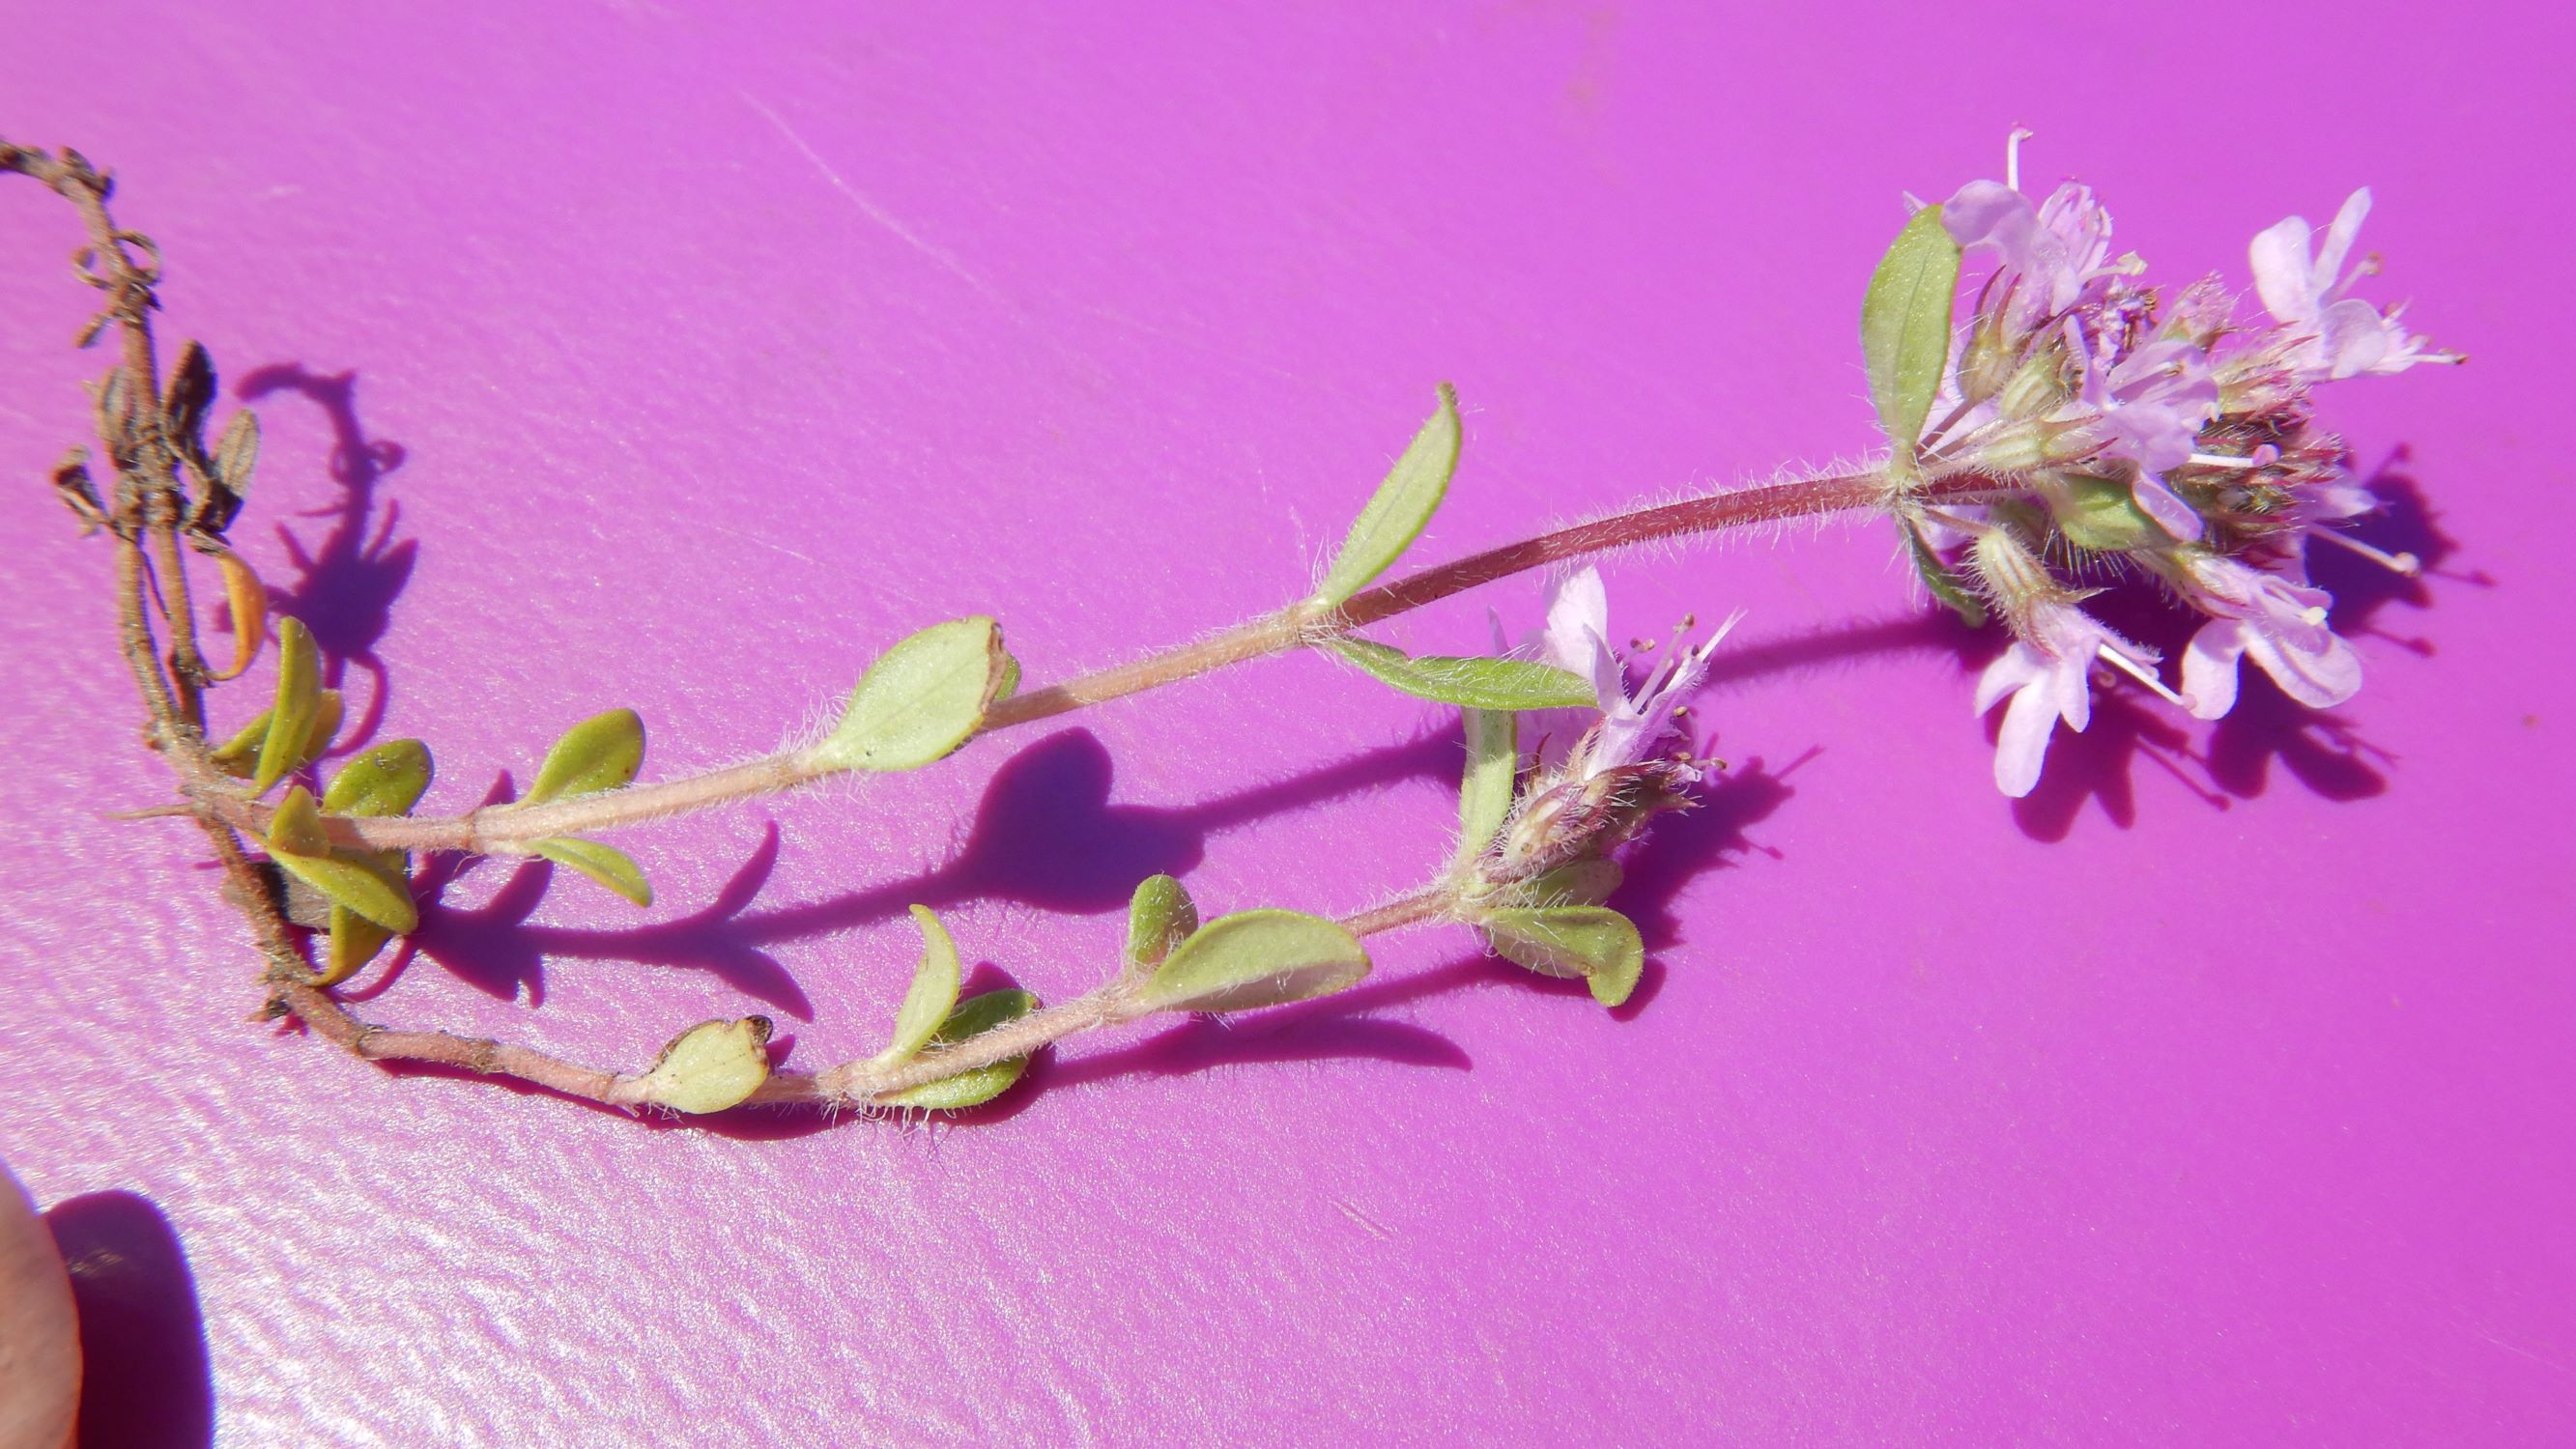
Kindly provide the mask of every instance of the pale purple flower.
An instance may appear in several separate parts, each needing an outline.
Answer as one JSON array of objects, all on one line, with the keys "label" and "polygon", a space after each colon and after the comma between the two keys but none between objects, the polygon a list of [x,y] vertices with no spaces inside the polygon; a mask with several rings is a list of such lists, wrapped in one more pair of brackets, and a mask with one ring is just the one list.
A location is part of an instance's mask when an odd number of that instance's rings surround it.
[{"label": "pale purple flower", "polygon": [[2182,681],[2198,718],[2217,719],[2227,713],[2237,699],[2239,660],[2249,654],[2290,697],[2311,708],[2327,708],[2349,699],[2360,688],[2362,673],[2358,652],[2326,626],[2330,595],[2298,579],[2252,568],[2239,561],[2194,550],[2180,558],[2187,601],[2212,618],[2193,637],[2183,657]]},{"label": "pale purple flower", "polygon": [[2431,350],[2426,339],[2408,332],[2400,322],[2400,308],[2384,313],[2367,302],[2341,295],[2368,267],[2345,271],[2352,244],[2371,206],[2371,193],[2365,186],[2349,196],[2312,255],[2313,231],[2303,217],[2292,216],[2257,234],[2250,247],[2250,263],[2263,304],[2291,335],[2286,352],[2291,365],[2309,380],[2333,380],[2363,374],[2394,374],[2421,362],[2457,362],[2458,355]]},{"label": "pale purple flower", "polygon": [[2104,274],[2112,223],[2088,187],[2069,181],[2038,206],[2011,186],[1989,181],[1972,181],[1964,186],[1941,207],[1944,227],[1962,248],[1992,247],[2001,258],[1989,294],[2010,334],[2029,333],[2075,306],[2095,278]]},{"label": "pale purple flower", "polygon": [[1729,619],[1698,649],[1676,648],[1633,696],[1628,688],[1623,663],[1609,643],[1606,592],[1597,568],[1589,566],[1551,581],[1547,594],[1545,626],[1536,639],[1541,660],[1579,675],[1592,683],[1602,718],[1576,752],[1574,778],[1588,778],[1653,758],[1673,731],[1673,715],[1704,680],[1711,655],[1741,615]]},{"label": "pale purple flower", "polygon": [[2206,352],[2187,340],[2167,338],[2145,344],[2107,369],[2096,362],[2088,367],[2083,401],[2094,412],[2089,429],[2099,455],[2133,462],[2132,492],[2140,508],[2176,539],[2195,542],[2205,531],[2200,515],[2168,486],[2163,475],[2192,461],[2199,432],[2217,413],[2219,393]]},{"label": "pale purple flower", "polygon": [[1972,712],[1981,715],[2010,695],[1998,742],[1994,776],[1999,789],[2010,798],[2026,797],[2037,783],[2051,735],[2061,719],[2072,731],[2082,732],[2090,722],[2090,670],[2098,656],[2153,684],[2156,652],[2119,636],[2070,603],[2048,602],[2029,609],[2026,622],[2030,638],[2019,638],[1980,676]]}]

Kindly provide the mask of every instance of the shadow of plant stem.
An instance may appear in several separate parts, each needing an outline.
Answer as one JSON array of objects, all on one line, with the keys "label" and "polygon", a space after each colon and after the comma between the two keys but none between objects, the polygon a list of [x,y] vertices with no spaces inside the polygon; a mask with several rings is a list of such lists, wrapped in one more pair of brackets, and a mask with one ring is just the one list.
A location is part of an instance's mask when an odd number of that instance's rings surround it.
[{"label": "shadow of plant stem", "polygon": [[299,395],[322,409],[334,434],[328,470],[342,491],[338,501],[304,516],[330,520],[310,545],[281,523],[276,532],[297,575],[292,582],[269,581],[275,610],[299,619],[311,630],[324,662],[324,684],[343,690],[352,667],[368,676],[371,688],[365,706],[342,731],[342,750],[354,749],[371,739],[384,720],[391,683],[377,648],[390,627],[392,605],[408,583],[418,561],[418,540],[394,538],[400,522],[400,503],[388,503],[378,517],[377,489],[408,457],[400,444],[368,437],[356,411],[356,373],[314,374],[298,362],[264,366],[245,376],[235,391],[246,403],[285,393]]},{"label": "shadow of plant stem", "polygon": [[1276,813],[1415,777],[1453,773],[1460,767],[1460,745],[1434,736],[1371,750],[1297,776],[1179,809],[1114,803],[1110,754],[1088,729],[1058,731],[1017,753],[993,774],[964,845],[951,860],[927,872],[811,903],[753,910],[777,863],[779,840],[775,825],[708,905],[680,919],[622,931],[529,924],[554,875],[546,861],[524,863],[492,899],[467,911],[435,903],[466,865],[418,878],[414,888],[426,904],[412,947],[466,981],[496,996],[542,1002],[547,958],[608,959],[710,971],[738,989],[800,1020],[811,1020],[811,1003],[784,968],[761,948],[861,927],[901,916],[912,903],[945,909],[972,900],[1004,900],[1062,914],[1097,914],[1124,908],[1137,882],[1156,873],[1183,875],[1199,862],[1209,835]]}]

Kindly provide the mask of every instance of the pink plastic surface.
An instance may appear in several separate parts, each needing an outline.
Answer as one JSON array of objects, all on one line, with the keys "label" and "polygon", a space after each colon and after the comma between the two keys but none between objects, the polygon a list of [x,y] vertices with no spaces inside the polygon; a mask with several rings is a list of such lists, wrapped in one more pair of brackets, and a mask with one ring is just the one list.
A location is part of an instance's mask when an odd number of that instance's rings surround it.
[{"label": "pink plastic surface", "polygon": [[[1702,811],[1657,836],[1624,897],[1658,951],[1639,1006],[1614,1014],[1434,931],[1388,943],[1375,981],[1330,1003],[1070,1045],[1004,1107],[950,1127],[749,1115],[677,1126],[447,1076],[393,1076],[246,1016],[254,958],[185,827],[100,818],[164,798],[111,650],[106,568],[39,481],[84,425],[70,213],[27,183],[0,184],[0,801],[0,1151],[36,1194],[160,1250],[128,1306],[163,1323],[97,1365],[120,1399],[224,1444],[2557,1443],[2576,1435],[2567,646],[2576,488],[2565,463],[2570,22],[2562,9],[2345,5],[1718,7],[1685,5],[785,7],[620,1],[592,6],[26,5],[0,30],[0,135],[85,149],[169,256],[167,337],[200,336],[269,430],[245,545],[395,735],[433,743],[439,807],[470,806],[589,712],[640,707],[658,774],[737,759],[821,720],[875,650],[925,622],[990,610],[1041,682],[1220,626],[1294,595],[1448,377],[1471,410],[1460,480],[1418,558],[1443,558],[1622,502],[1867,451],[1856,299],[1902,205],[1999,171],[2006,128],[2032,125],[2031,172],[2084,175],[2165,279],[2243,270],[2253,232],[2375,185],[2372,289],[2473,363],[2332,388],[2327,411],[2399,506],[2364,536],[2437,556],[2421,585],[2325,563],[2371,674],[2359,700],[2319,719],[2259,686],[2214,730],[2127,695],[2058,747],[2033,801],[1999,799],[1969,680],[1995,644],[1928,618],[1881,528],[1848,525],[1618,561],[1609,582],[1623,633],[1749,610],[1701,712],[1734,766]],[[622,1064],[699,1018],[767,1011],[804,1065],[875,1050],[916,949],[905,903],[939,907],[971,955],[1054,999],[1096,978],[1135,878],[1173,870],[1209,905],[1357,909],[1433,870],[1453,827],[1454,720],[1312,658],[1286,658],[981,744],[940,767],[630,836],[662,894],[643,915],[581,882],[482,864],[447,888],[407,966],[357,983],[370,1018],[495,1032]],[[1475,648],[1488,604],[1529,623],[1528,579],[1403,622],[1398,643]],[[217,709],[255,711],[266,666]]]}]

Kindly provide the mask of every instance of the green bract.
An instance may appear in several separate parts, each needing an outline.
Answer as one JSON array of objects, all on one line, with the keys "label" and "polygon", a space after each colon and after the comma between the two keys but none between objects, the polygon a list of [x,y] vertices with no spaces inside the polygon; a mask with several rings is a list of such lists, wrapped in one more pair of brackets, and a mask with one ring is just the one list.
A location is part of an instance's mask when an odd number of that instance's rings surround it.
[{"label": "green bract", "polygon": [[1329,641],[1337,653],[1383,683],[1414,697],[1476,709],[1504,711],[1591,707],[1597,702],[1590,684],[1568,671],[1538,662],[1487,657],[1409,656],[1391,647],[1344,635]]},{"label": "green bract", "polygon": [[899,1012],[889,1046],[872,1060],[872,1066],[893,1066],[916,1055],[943,1025],[956,1001],[960,985],[960,960],[952,938],[929,908],[916,904],[909,908],[923,935],[923,950],[914,976]]},{"label": "green bract", "polygon": [[1260,909],[1226,915],[1206,924],[1171,953],[1143,987],[1139,1000],[1151,1010],[1222,1012],[1258,1008],[1322,996],[1347,988],[1368,974],[1370,962],[1356,937],[1333,920],[1286,910]]},{"label": "green bract", "polygon": [[1503,825],[1511,810],[1518,764],[1516,715],[1511,712],[1470,708],[1464,712],[1466,760],[1461,789],[1461,859],[1483,852]]},{"label": "green bract", "polygon": [[1985,620],[1985,612],[1981,603],[1952,570],[1939,559],[1914,523],[1900,520],[1899,525],[1918,575],[1937,600],[1949,608],[1970,628],[1981,626]]},{"label": "green bract", "polygon": [[1156,874],[1139,883],[1131,898],[1129,930],[1125,953],[1127,960],[1139,966],[1159,966],[1171,952],[1200,927],[1199,914],[1185,887],[1170,875]]},{"label": "green bract", "polygon": [[1395,562],[1422,531],[1444,497],[1460,452],[1461,432],[1453,386],[1444,382],[1439,389],[1439,406],[1398,459],[1354,523],[1313,602],[1327,606],[1341,604]]},{"label": "green bract", "polygon": [[1610,1008],[1622,1004],[1634,989],[1643,967],[1643,944],[1635,927],[1624,915],[1605,907],[1568,905],[1534,909],[1512,909],[1493,912],[1482,920],[1491,943],[1506,957],[1541,974],[1583,978],[1597,1001]]},{"label": "green bract", "polygon": [[621,788],[630,783],[638,772],[646,747],[641,717],[632,709],[620,708],[601,713],[570,728],[549,752],[532,784],[516,803],[524,808],[560,798],[586,795]]},{"label": "green bract", "polygon": [[581,837],[552,837],[529,841],[527,850],[574,869],[640,907],[649,907],[654,896],[649,882],[633,859],[614,847]]},{"label": "green bract", "polygon": [[406,934],[417,926],[417,912],[399,867],[390,867],[374,852],[336,850],[329,841],[313,796],[302,786],[292,787],[273,814],[264,843],[274,862],[336,904],[396,934]]},{"label": "green bract", "polygon": [[269,715],[269,726],[262,741],[252,779],[253,794],[263,793],[310,756],[314,726],[321,709],[321,665],[318,649],[308,627],[290,615],[278,621],[280,653],[276,700]]},{"label": "green bract", "polygon": [[1861,335],[1869,385],[1881,426],[1895,450],[1891,468],[1910,476],[1921,434],[1949,357],[1952,311],[1962,251],[1942,223],[1941,207],[1935,204],[1918,211],[1901,230],[1875,270],[1863,303]]},{"label": "green bract", "polygon": [[2109,552],[2168,546],[2173,537],[2136,504],[2134,491],[2126,480],[2094,477],[2071,478],[2065,497],[2051,512],[2067,540],[2085,549]]},{"label": "green bract", "polygon": [[953,752],[975,732],[985,713],[1013,673],[1011,657],[1002,647],[1000,626],[990,617],[977,616],[931,626],[896,644],[867,668],[833,734],[808,757],[816,768],[897,771],[920,768]]},{"label": "green bract", "polygon": [[[1024,1072],[1027,1060],[1025,1054],[975,1068],[919,1086],[884,1094],[873,1099],[881,1104],[939,1110],[956,1110],[976,1106],[1006,1091]],[[1040,1005],[1037,997],[1024,990],[1002,989],[970,997],[951,1011],[927,1045],[932,1048],[953,1045],[1028,1015]]]},{"label": "green bract", "polygon": [[711,1020],[691,1028],[668,1043],[649,1072],[631,1081],[628,1097],[689,1114],[709,1114],[739,1105],[767,1080],[771,1066],[765,1049],[773,1027],[766,1017],[752,1016],[737,1020]]},{"label": "green bract", "polygon": [[1571,862],[1521,883],[1518,889],[1520,899],[1537,906],[1578,905],[1602,905],[1623,880],[1623,871],[1617,862],[1606,858],[1590,858]]}]

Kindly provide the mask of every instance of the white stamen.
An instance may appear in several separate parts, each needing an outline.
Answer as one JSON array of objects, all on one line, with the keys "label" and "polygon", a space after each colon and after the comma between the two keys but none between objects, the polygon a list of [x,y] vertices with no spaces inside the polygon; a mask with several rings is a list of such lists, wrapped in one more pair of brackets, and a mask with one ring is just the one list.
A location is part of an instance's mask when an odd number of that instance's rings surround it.
[{"label": "white stamen", "polygon": [[2164,684],[2153,669],[2106,645],[2098,648],[2097,657],[2126,673],[2168,702],[2188,712],[2193,708],[2193,702],[2189,697],[2179,694]]},{"label": "white stamen", "polygon": [[2299,616],[2303,622],[2311,626],[2322,626],[2327,622],[2328,610],[2323,606],[2311,606],[2302,610]]},{"label": "white stamen", "polygon": [[2189,455],[2188,461],[2192,464],[2203,467],[2236,470],[2252,469],[2262,465],[2256,458],[2195,452]]},{"label": "white stamen", "polygon": [[2007,145],[2007,188],[2019,192],[2019,149],[2023,141],[2034,138],[2036,133],[2026,128],[2016,127],[2009,133]]},{"label": "white stamen", "polygon": [[2312,524],[2304,530],[2310,536],[2335,543],[2404,576],[2413,577],[2421,572],[2422,560],[2411,551],[2391,554],[2335,530]]}]

